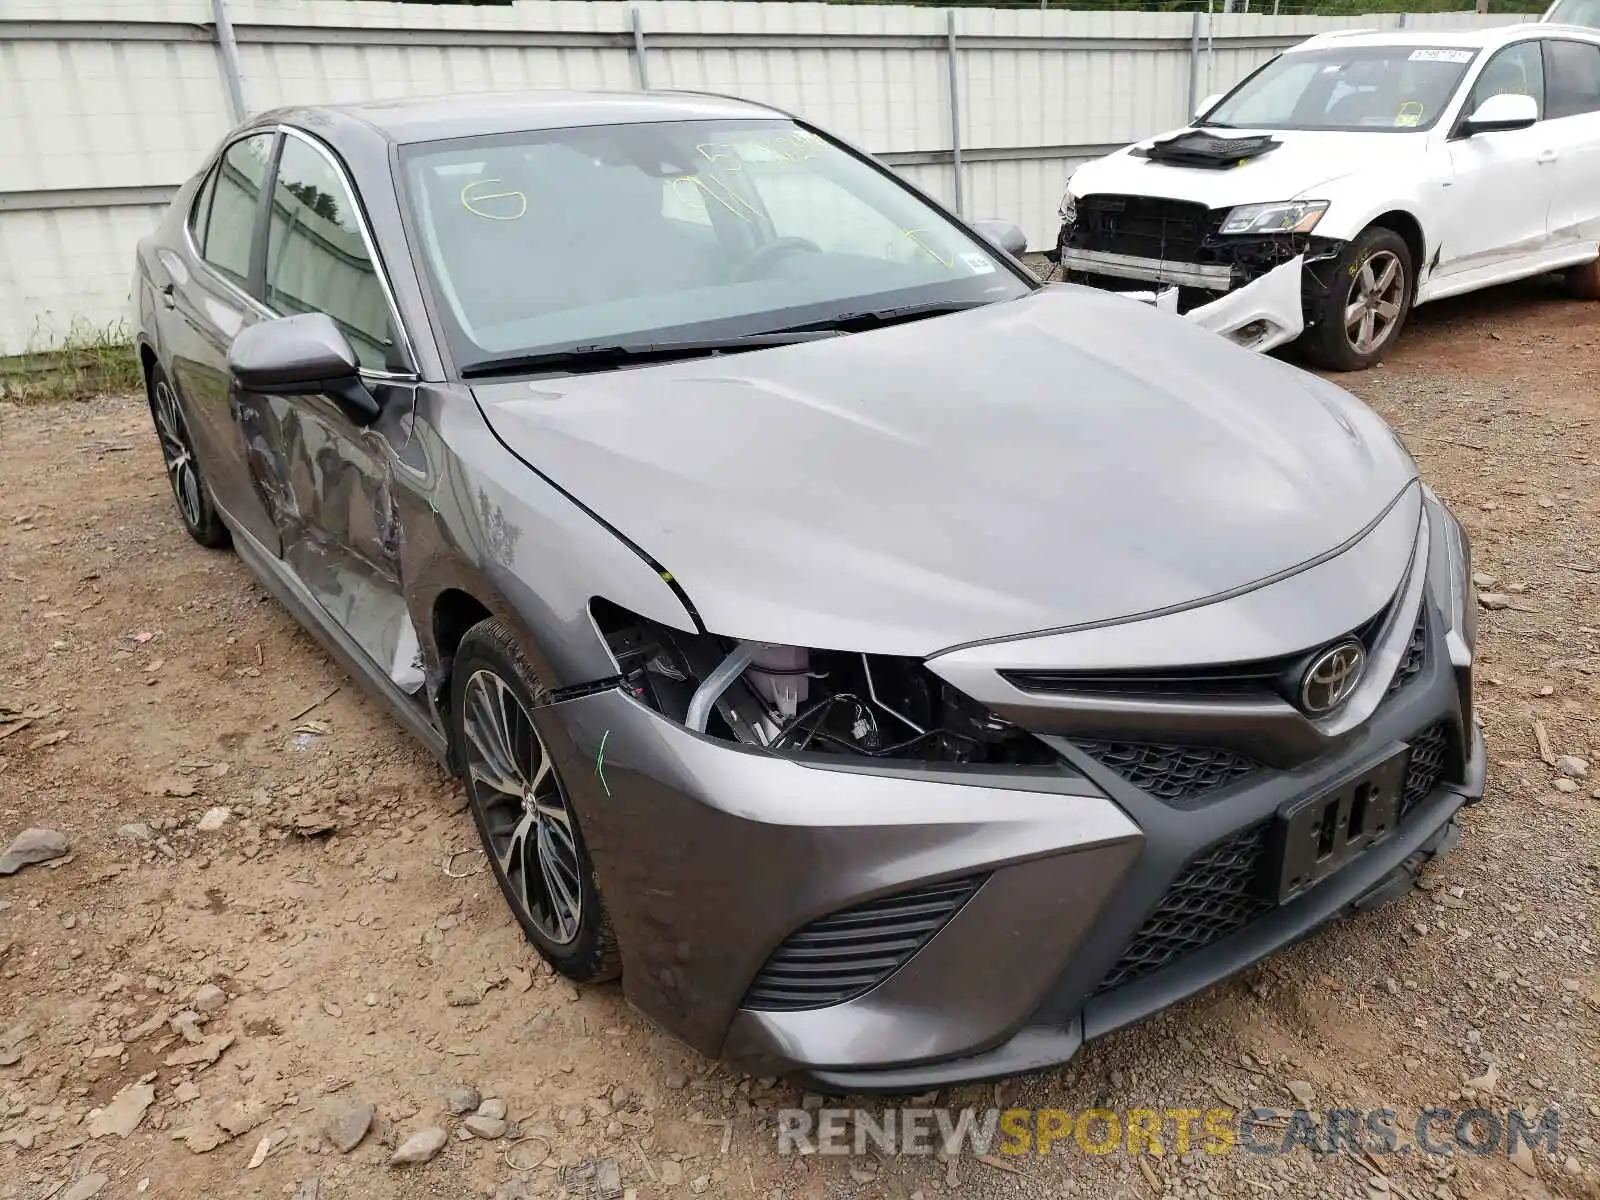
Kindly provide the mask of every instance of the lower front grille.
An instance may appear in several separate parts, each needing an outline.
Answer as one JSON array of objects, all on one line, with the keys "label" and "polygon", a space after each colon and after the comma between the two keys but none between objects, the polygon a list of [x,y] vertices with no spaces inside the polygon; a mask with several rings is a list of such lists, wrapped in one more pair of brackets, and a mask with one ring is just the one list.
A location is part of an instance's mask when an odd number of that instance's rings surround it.
[{"label": "lower front grille", "polygon": [[1446,723],[1439,722],[1427,729],[1411,741],[1412,750],[1404,785],[1400,815],[1402,819],[1437,787],[1444,774],[1450,750],[1449,732]]},{"label": "lower front grille", "polygon": [[1097,990],[1106,992],[1162,968],[1233,933],[1273,907],[1258,895],[1257,886],[1272,824],[1265,821],[1228,838],[1189,863],[1172,884],[1157,910],[1149,917]]},{"label": "lower front grille", "polygon": [[1098,762],[1116,772],[1134,786],[1177,808],[1195,807],[1213,793],[1248,776],[1260,767],[1256,762],[1223,748],[1108,741],[1082,741],[1075,744]]},{"label": "lower front grille", "polygon": [[[1269,865],[1271,820],[1250,827],[1215,845],[1187,864],[1096,991],[1104,993],[1161,969],[1236,932],[1275,907],[1260,894],[1260,879]],[[1403,788],[1400,813],[1401,821],[1438,786],[1448,767],[1451,750],[1450,726],[1440,720],[1410,739],[1411,752]]]},{"label": "lower front grille", "polygon": [[961,909],[984,881],[981,877],[952,881],[880,899],[817,919],[792,934],[773,952],[745,996],[741,1007],[767,1011],[790,1011],[818,1008],[841,1003],[869,991],[897,970]]}]

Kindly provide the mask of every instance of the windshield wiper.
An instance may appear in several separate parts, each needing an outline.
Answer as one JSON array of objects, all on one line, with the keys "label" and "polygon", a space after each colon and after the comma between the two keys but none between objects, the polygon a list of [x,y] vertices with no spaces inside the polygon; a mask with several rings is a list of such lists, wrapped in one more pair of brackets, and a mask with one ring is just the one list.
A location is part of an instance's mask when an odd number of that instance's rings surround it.
[{"label": "windshield wiper", "polygon": [[623,366],[707,357],[813,341],[833,335],[833,331],[809,328],[766,332],[711,339],[632,343],[581,344],[554,350],[484,359],[463,366],[459,372],[464,379],[548,371],[574,373],[601,371]]},{"label": "windshield wiper", "polygon": [[843,332],[858,332],[894,324],[965,311],[990,304],[991,300],[967,300],[963,301],[944,301],[852,312],[787,328],[780,332],[828,331]]}]

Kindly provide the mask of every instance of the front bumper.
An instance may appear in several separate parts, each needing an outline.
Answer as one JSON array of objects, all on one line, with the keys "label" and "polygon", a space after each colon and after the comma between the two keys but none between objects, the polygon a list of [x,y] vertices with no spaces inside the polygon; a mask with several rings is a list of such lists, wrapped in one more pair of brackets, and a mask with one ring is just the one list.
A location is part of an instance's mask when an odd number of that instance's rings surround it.
[{"label": "front bumper", "polygon": [[[1220,786],[1204,802],[1174,806],[1086,750],[1076,734],[1039,732],[1064,760],[1062,768],[939,771],[902,763],[808,765],[689,733],[618,690],[562,702],[557,736],[547,736],[579,813],[624,954],[624,991],[632,1004],[695,1048],[758,1074],[782,1074],[829,1092],[899,1092],[1036,1070],[1069,1060],[1083,1043],[1203,990],[1341,915],[1399,895],[1425,860],[1454,845],[1458,810],[1484,793],[1484,752],[1470,709],[1470,649],[1455,641],[1444,606],[1452,565],[1436,532],[1447,518],[1431,507],[1421,523],[1393,619],[1426,639],[1421,661],[1358,725],[1333,729],[1325,751],[1300,753],[1284,731],[1262,724],[1260,760],[1287,759]],[[1286,805],[1337,786],[1411,745],[1410,766],[1428,765],[1392,832],[1287,904],[1268,906],[1133,971],[1127,960],[1199,862],[1273,819]],[[782,1008],[750,1000],[776,952],[840,914],[955,881],[975,889],[920,946],[865,991],[823,1006]],[[1416,507],[1396,506],[1395,523],[1415,522]]]},{"label": "front bumper", "polygon": [[[1305,257],[1298,256],[1253,280],[1206,303],[1188,309],[1182,316],[1248,349],[1265,352],[1293,342],[1305,329],[1302,295]],[[1154,285],[1148,290],[1121,290],[1121,294],[1178,314],[1181,291],[1189,277],[1174,274],[1172,266],[1151,259],[1148,263],[1111,264],[1130,273],[1121,277],[1146,280]],[[1086,253],[1063,248],[1061,261],[1066,268],[1081,270],[1104,269],[1107,264]]]}]

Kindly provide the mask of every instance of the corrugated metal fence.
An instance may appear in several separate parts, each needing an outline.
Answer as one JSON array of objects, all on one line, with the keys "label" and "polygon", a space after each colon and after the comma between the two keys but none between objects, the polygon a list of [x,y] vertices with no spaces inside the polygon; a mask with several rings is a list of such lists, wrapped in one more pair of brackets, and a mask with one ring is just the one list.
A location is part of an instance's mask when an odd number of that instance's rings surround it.
[{"label": "corrugated metal fence", "polygon": [[1467,13],[1330,18],[1244,14],[1076,12],[661,0],[630,3],[525,0],[505,8],[337,0],[0,0],[0,355],[60,344],[75,328],[100,328],[124,318],[134,243],[153,223],[171,193],[239,117],[287,103],[358,100],[444,92],[538,88],[681,89],[732,93],[795,111],[869,150],[969,217],[1003,215],[1022,225],[1035,248],[1051,243],[1056,202],[1074,164],[1183,121],[1197,99],[1224,88],[1285,46],[1324,29],[1350,26],[1451,28],[1515,20]]}]

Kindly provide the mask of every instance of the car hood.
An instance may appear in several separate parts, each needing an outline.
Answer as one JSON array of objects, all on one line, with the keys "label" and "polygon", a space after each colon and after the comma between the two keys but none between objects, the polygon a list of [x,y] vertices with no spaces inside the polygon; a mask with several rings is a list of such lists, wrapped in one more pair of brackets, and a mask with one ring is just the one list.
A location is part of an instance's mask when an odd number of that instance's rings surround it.
[{"label": "car hood", "polygon": [[1056,284],[1017,300],[889,328],[720,358],[474,388],[480,407],[502,443],[639,547],[680,582],[708,629],[724,635],[822,648],[919,655],[975,641],[1126,617],[1234,591],[1323,555],[1360,535],[1415,476],[1414,463],[1381,419],[1337,387],[1121,296]]},{"label": "car hood", "polygon": [[1140,195],[1196,201],[1215,209],[1246,203],[1314,197],[1313,190],[1360,169],[1384,170],[1388,164],[1404,159],[1413,163],[1421,152],[1419,141],[1426,134],[1265,130],[1212,130],[1220,137],[1271,136],[1281,143],[1276,149],[1226,169],[1172,166],[1132,155],[1133,148],[1146,149],[1154,142],[1186,131],[1179,128],[1078,167],[1069,185],[1076,196],[1104,193]]}]

